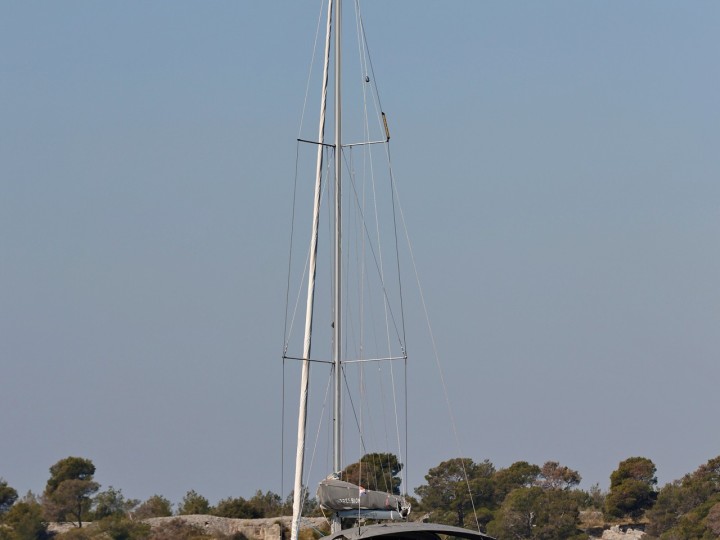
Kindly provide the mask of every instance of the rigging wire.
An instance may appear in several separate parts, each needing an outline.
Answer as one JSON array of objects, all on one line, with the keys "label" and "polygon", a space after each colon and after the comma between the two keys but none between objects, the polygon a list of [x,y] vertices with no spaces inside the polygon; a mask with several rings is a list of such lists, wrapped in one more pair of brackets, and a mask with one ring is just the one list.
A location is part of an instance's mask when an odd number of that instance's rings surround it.
[{"label": "rigging wire", "polygon": [[280,478],[280,490],[281,500],[285,501],[285,494],[284,490],[285,486],[284,480],[285,446],[285,394],[286,392],[285,387],[286,379],[285,373],[286,361],[283,357],[282,362],[282,372],[281,395],[281,437],[280,460],[281,471]]},{"label": "rigging wire", "polygon": [[320,7],[318,15],[318,20],[316,26],[316,31],[312,51],[313,51],[307,77],[305,93],[298,132],[298,138],[301,138],[302,130],[304,122],[304,118],[307,107],[309,92],[317,51],[318,43],[322,22],[325,0],[320,0]]},{"label": "rigging wire", "polygon": [[[378,254],[375,249],[373,243],[369,242],[370,251],[372,255],[378,277],[379,277],[384,299],[389,311],[398,342],[403,351],[405,351],[405,346],[402,339],[402,335],[397,319],[394,314],[386,285],[383,279]],[[367,224],[362,210],[358,205],[356,208],[360,214],[362,227],[366,235],[370,240],[370,234],[367,228]],[[351,176],[350,184],[352,188],[352,192],[355,197],[356,204],[359,200],[357,188]],[[346,169],[350,170],[346,161]]]},{"label": "rigging wire", "polygon": [[[380,94],[379,89],[375,83],[375,73],[369,46],[366,35],[363,21],[361,16],[359,16],[359,21],[360,33],[361,33],[367,56],[367,61],[370,68],[370,72],[372,76],[373,86],[375,90],[374,95],[377,101],[377,108],[380,112],[383,110],[381,105]],[[359,4],[358,6],[358,14],[359,12]],[[356,0],[356,3],[360,1]]]},{"label": "rigging wire", "polygon": [[[367,243],[365,235],[360,234],[354,238],[355,254],[360,274],[357,281],[358,287],[358,296],[359,324],[360,328],[358,344],[359,351],[358,358],[366,358],[363,353],[365,346],[364,342],[366,338],[364,328],[365,314],[373,320],[374,309],[365,310],[365,295],[363,291],[368,275],[365,271],[366,267],[364,263]],[[361,363],[357,368],[359,373],[358,380],[358,392],[361,397],[360,418],[360,432],[364,434],[369,433],[375,433],[372,423],[373,415],[367,414],[370,429],[365,429],[364,412],[367,407],[365,367]],[[357,177],[354,165],[354,152],[351,147],[349,162],[351,166],[350,176],[357,185]],[[385,429],[385,441],[384,448],[388,448],[387,426],[386,407],[380,408],[383,413],[383,425]],[[385,404],[385,396],[383,379],[379,376],[381,396],[381,402]],[[373,337],[375,337],[376,324],[368,325],[373,331]],[[362,223],[362,217],[356,212],[355,217]],[[382,362],[377,362],[377,368],[381,370]],[[372,303],[372,295],[367,297],[368,302]],[[363,455],[366,451],[363,444]],[[364,207],[364,201],[359,204]],[[362,230],[359,226],[355,230]],[[386,336],[388,329],[386,324]],[[377,338],[375,341],[377,350]],[[363,194],[365,192],[363,183]]]},{"label": "rigging wire", "polygon": [[[280,493],[284,496],[284,482],[285,430],[285,358],[287,354],[288,344],[288,320],[289,298],[291,283],[292,260],[295,218],[295,213],[297,197],[298,172],[299,152],[299,143],[296,144],[295,172],[294,177],[292,201],[288,261],[287,278],[285,300],[285,312],[282,363],[282,394],[281,417],[281,489]],[[294,322],[294,313],[292,318]],[[295,310],[297,309],[297,304]]]},{"label": "rigging wire", "polygon": [[[291,281],[294,239],[295,233],[295,216],[297,204],[298,171],[299,153],[299,143],[296,143],[295,175],[294,178],[291,217],[290,235],[288,259],[288,270],[285,300],[284,346],[283,347],[283,358],[287,355],[289,344],[289,335],[292,331],[297,310],[301,291],[298,292],[290,321],[288,323],[289,298],[291,286]],[[307,271],[309,256],[309,249],[308,252],[302,277],[304,278]]]},{"label": "rigging wire", "polygon": [[[406,327],[403,290],[401,277],[400,255],[397,220],[396,189],[395,181],[390,156],[390,144],[389,136],[385,146],[389,171],[390,185],[390,189],[392,202],[391,206],[392,210],[393,225],[395,248],[395,258],[397,271],[398,291],[399,304],[402,332],[402,342],[407,345],[406,332]],[[404,369],[405,383],[407,383],[407,349],[404,349],[405,360]],[[405,417],[407,423],[407,409],[408,405],[407,400],[407,384],[405,384]],[[399,427],[396,429],[398,440],[398,447],[401,447],[400,442],[400,432]],[[407,436],[408,430],[406,425],[404,430],[406,438],[406,443],[405,447],[407,451]],[[396,420],[397,418],[397,402],[395,402],[396,410]],[[391,370],[394,368],[391,364]]]},{"label": "rigging wire", "polygon": [[[357,246],[360,260],[365,261],[360,266],[361,272],[359,281],[361,285],[359,292],[360,299],[358,344],[360,353],[358,357],[363,358],[365,354],[365,318],[364,288],[367,280],[368,289],[370,276],[366,271],[369,267],[368,262],[372,261],[375,266],[375,275],[379,278],[380,288],[383,300],[382,305],[385,316],[385,335],[388,357],[392,357],[391,332],[399,344],[404,362],[404,379],[405,387],[404,396],[405,448],[407,452],[408,436],[408,394],[407,387],[408,373],[405,321],[401,280],[398,276],[399,314],[395,313],[385,276],[382,245],[380,231],[378,202],[372,146],[364,147],[362,166],[364,179],[369,175],[375,218],[375,234],[377,244],[374,244],[368,225],[365,219],[366,211],[366,194],[365,183],[358,189],[353,161],[353,152],[346,153],[333,147],[326,147],[325,151],[332,155],[332,159],[340,159],[344,161],[346,169],[352,171],[349,175],[360,229],[365,234],[359,234],[360,242]],[[298,292],[292,314],[290,316],[290,291],[291,287],[290,270],[292,264],[293,244],[296,213],[298,178],[298,163],[299,143],[296,150],[295,185],[294,183],[290,251],[288,266],[288,278],[286,294],[285,321],[285,337],[283,355],[283,402],[282,407],[283,425],[281,447],[282,455],[284,455],[285,387],[285,362],[302,292],[302,286]],[[360,50],[361,66],[363,74],[371,73],[372,78],[370,101],[374,106],[379,121],[383,115],[371,57],[359,8],[359,2],[356,0],[358,39],[358,46]],[[390,192],[397,271],[400,269],[398,238],[398,224],[396,214],[396,188],[390,158],[389,143],[384,140],[390,177]],[[399,412],[397,391],[397,382],[391,361],[390,370],[390,382],[392,389],[392,401],[394,409],[395,423],[399,463],[403,462],[403,446],[400,441]],[[348,395],[350,399],[349,404],[352,409],[360,434],[362,451],[366,452],[366,443],[364,429],[370,427],[370,433],[374,432],[371,425],[365,426],[363,407],[359,407],[359,417],[351,394],[346,376],[347,367],[343,367],[343,376]],[[363,84],[364,131],[366,140],[370,141],[369,115],[367,84]],[[358,367],[361,373],[359,391],[361,396],[367,396],[367,380],[362,362]],[[307,106],[311,73],[307,83],[299,130],[301,133]],[[312,74],[314,64],[322,13],[321,8],[315,40],[314,52],[310,68]],[[379,387],[383,397],[382,401],[385,402],[381,362],[378,362],[377,369],[381,383]],[[320,433],[321,420],[318,426],[310,470],[315,459]],[[330,191],[328,176],[327,174],[323,183],[323,196],[326,188]],[[327,403],[330,381],[328,383],[322,415],[325,416],[325,407]],[[308,270],[309,249],[303,273],[303,282]],[[408,468],[405,466],[402,477],[402,484],[407,494],[407,485],[403,478]],[[376,324],[370,324],[369,328],[374,332],[379,329],[379,322],[376,329]],[[344,295],[348,296],[348,281],[346,279]],[[350,249],[348,249],[345,263],[349,264]],[[330,159],[325,159],[326,167],[330,169]],[[387,422],[385,422],[385,436],[388,440]],[[402,223],[405,224],[401,208],[399,208]],[[373,415],[367,415],[368,421],[372,423]],[[330,290],[333,286],[334,276],[330,281]],[[374,314],[371,308],[368,313],[369,318]],[[329,231],[332,219],[327,219]],[[332,380],[332,372],[335,367],[330,368],[331,373],[329,381]],[[372,301],[373,295],[369,295],[367,301]],[[351,203],[353,197],[349,197],[347,205]],[[418,275],[413,258],[413,267]],[[326,205],[327,209],[331,213],[330,205]],[[407,227],[405,233],[409,243]],[[351,322],[351,318],[347,316],[346,321]],[[377,344],[377,335],[373,335]],[[437,356],[433,337],[433,346]],[[365,83],[370,81],[365,77]],[[331,315],[331,321],[336,318]],[[333,308],[331,303],[330,314]],[[366,257],[369,251],[370,257]],[[423,308],[425,306],[423,297]]]},{"label": "rigging wire", "polygon": [[[389,142],[389,131],[387,127],[387,121],[382,108],[379,89],[377,86],[372,58],[359,5],[359,0],[356,0],[357,19],[359,40],[362,40],[363,47],[367,54],[361,56],[368,63],[363,67],[366,74],[368,65],[372,76],[372,86],[375,90],[373,94],[377,117],[382,123],[386,136],[386,141],[385,145],[391,190],[394,240],[395,240],[395,259],[397,267],[398,285],[398,293],[400,305],[400,312],[402,331],[402,343],[407,344],[406,336],[401,275],[395,200],[394,199],[395,184],[390,157]],[[394,381],[394,367],[391,363],[390,368],[393,393],[393,400],[395,411],[397,444],[399,459],[403,459],[402,446],[400,439],[400,428],[398,423],[397,398],[395,394],[396,385]],[[408,419],[407,412],[408,407],[407,398],[407,384],[405,384],[405,401],[404,405],[405,411],[405,424],[404,428],[405,438],[405,449],[407,450]],[[404,375],[405,383],[407,383],[407,360],[403,364],[405,371]],[[403,344],[403,355],[407,358],[407,350]],[[404,472],[401,476],[404,486],[406,486]],[[374,160],[370,160],[371,168]]]},{"label": "rigging wire", "polygon": [[[326,384],[325,394],[317,427],[313,450],[308,468],[308,472],[307,477],[311,476],[319,443],[321,429],[323,424],[323,419],[326,412],[333,380],[332,373],[332,368]],[[327,466],[325,470],[331,470]]]},{"label": "rigging wire", "polygon": [[[369,172],[375,222],[376,236],[378,249],[380,280],[384,283],[385,277],[382,249],[380,249],[381,243],[374,162],[372,155],[373,151],[372,146],[366,146],[363,153],[363,170],[367,169],[369,163]],[[367,50],[365,36],[361,31],[362,23],[362,18],[359,1],[355,0],[356,18],[356,30],[358,49],[358,55],[360,59],[360,74],[368,83],[367,70],[367,54],[363,53]],[[367,84],[362,84],[363,106],[363,127],[365,134],[365,140],[371,141],[368,110]],[[385,331],[388,356],[392,354],[390,338],[387,303],[383,303],[383,310],[385,325]],[[394,379],[394,372],[392,362],[389,366],[390,370],[391,384],[395,413],[397,413]],[[387,416],[383,415],[383,424],[385,436],[385,448],[389,447],[389,438],[387,426]],[[382,410],[385,411],[385,398],[384,385],[381,385],[381,398],[383,405]],[[376,366],[380,381],[382,381],[382,364]],[[365,208],[365,181],[362,192],[362,208]],[[398,454],[402,456],[401,449],[398,445]],[[366,241],[363,237],[363,248]],[[396,416],[396,430],[398,425]]]},{"label": "rigging wire", "polygon": [[[296,143],[296,151],[295,170],[293,191],[288,262],[288,272],[285,300],[284,338],[283,353],[283,391],[281,411],[281,494],[284,490],[285,420],[285,372],[287,351],[289,344],[289,340],[300,300],[301,288],[299,288],[290,324],[288,319],[290,287],[292,266],[293,242],[295,234],[295,218],[297,203],[299,143]],[[322,21],[324,0],[321,0],[310,64],[306,85],[305,93],[298,130],[298,140],[302,133],[305,114],[307,108],[310,83],[317,52],[318,43]],[[309,263],[310,251],[308,249],[303,276],[307,274]]]},{"label": "rigging wire", "polygon": [[[402,311],[402,301],[400,308],[401,322],[400,327],[394,313],[386,285],[382,268],[382,251],[380,247],[381,241],[377,240],[379,248],[376,249],[367,226],[367,222],[362,206],[357,184],[353,173],[352,162],[343,154],[346,169],[349,173],[350,183],[355,200],[355,208],[360,216],[360,222],[375,265],[376,274],[379,278],[384,300],[383,304],[387,318],[388,313],[395,330],[395,335],[403,353],[403,357],[407,357],[404,339],[404,315]],[[402,447],[400,443],[400,434],[398,409],[397,404],[396,387],[393,367],[391,363],[390,369],[391,373],[391,387],[393,391],[393,399],[395,414],[395,428],[398,445],[399,460],[403,458]],[[396,249],[396,258],[399,257],[396,220],[393,219],[394,234]],[[407,443],[407,415],[405,415],[405,430]],[[377,202],[375,201],[376,213],[377,217]],[[376,219],[376,228],[380,229]],[[407,402],[404,408],[407,412]],[[385,334],[389,339],[389,332]],[[405,399],[407,399],[407,392],[405,392]],[[403,474],[400,479],[405,479]],[[406,375],[404,380],[408,381]],[[407,362],[404,367],[407,369]],[[395,211],[393,208],[393,216]]]},{"label": "rigging wire", "polygon": [[[419,292],[421,302],[432,347],[433,355],[438,372],[449,417],[456,445],[461,455],[464,455],[461,444],[445,378],[441,363],[439,354],[423,291],[411,241],[409,235],[402,206],[399,201],[399,194],[395,193],[398,199],[398,208],[405,233],[407,245],[409,250],[411,262]],[[468,474],[463,460],[460,460],[464,478],[469,494],[472,495]],[[474,499],[470,496],[473,513],[478,531],[480,532],[480,526]]]},{"label": "rigging wire", "polygon": [[[294,306],[288,327],[288,315],[289,291],[291,287],[290,282],[291,268],[288,269],[288,280],[286,296],[286,319],[285,324],[286,328],[285,333],[286,334],[283,355],[286,358],[290,358],[287,354],[290,338],[292,334],[303,291],[302,283],[305,283],[305,278],[309,269],[310,250],[309,246],[306,254],[304,266],[296,296]],[[293,197],[292,222],[291,231],[294,231],[296,201],[297,179],[297,156],[296,159],[296,173]],[[288,265],[291,266],[292,260],[294,232],[291,232],[289,261]],[[324,195],[328,184],[327,180],[322,184],[321,197],[321,201],[325,199]],[[329,169],[330,160],[325,158],[322,162],[327,162],[326,167],[326,174]],[[333,150],[332,147],[324,147],[326,153]],[[327,174],[322,178],[328,178]]]}]

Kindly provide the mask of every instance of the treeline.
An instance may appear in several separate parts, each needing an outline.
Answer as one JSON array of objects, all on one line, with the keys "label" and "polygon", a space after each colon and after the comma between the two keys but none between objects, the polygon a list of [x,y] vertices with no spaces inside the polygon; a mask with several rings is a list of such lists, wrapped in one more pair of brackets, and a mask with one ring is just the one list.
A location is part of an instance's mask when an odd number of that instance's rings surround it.
[{"label": "treeline", "polygon": [[[161,495],[154,495],[143,501],[126,498],[121,490],[111,486],[100,492],[100,485],[94,481],[95,467],[91,460],[78,457],[69,457],[59,461],[50,468],[50,477],[42,494],[37,495],[30,492],[21,498],[13,487],[0,477],[0,540],[85,540],[96,539],[127,540],[208,540],[216,538],[193,526],[178,520],[154,528],[142,521],[150,518],[202,514],[236,518],[278,517],[292,512],[292,498],[283,502],[279,496],[269,491],[265,493],[258,491],[250,500],[242,497],[224,499],[212,507],[207,499],[193,490],[188,491],[174,511],[172,502]],[[73,523],[76,528],[61,534],[53,534],[47,529],[50,522]],[[224,540],[246,540],[243,535],[230,535]],[[89,521],[93,526],[87,527]]]},{"label": "treeline", "polygon": [[[579,472],[553,461],[538,465],[522,461],[497,470],[489,460],[476,462],[469,458],[456,458],[445,461],[428,471],[425,481],[409,498],[413,508],[413,518],[483,530],[499,539],[576,540],[588,538],[587,528],[619,523],[643,525],[648,539],[714,539],[720,537],[720,460],[718,456],[682,478],[658,489],[655,464],[646,457],[631,457],[621,462],[610,477],[610,489],[605,493],[596,485],[586,491],[578,488],[581,478]],[[292,495],[285,499],[270,491],[259,491],[251,498],[226,498],[212,506],[206,498],[191,489],[176,507],[162,495],[155,495],[144,501],[126,498],[120,489],[109,487],[102,491],[94,479],[95,467],[90,459],[69,456],[50,467],[50,477],[41,496],[29,493],[23,498],[0,477],[0,540],[43,540],[52,536],[48,531],[48,522],[73,522],[76,528],[55,536],[58,540],[76,540],[106,538],[117,540],[147,539],[151,540],[216,538],[177,520],[170,520],[163,526],[152,528],[143,520],[147,518],[202,514],[233,518],[266,518],[292,514]],[[402,465],[394,454],[368,454],[341,472],[342,479],[373,489],[400,494]],[[305,515],[322,515],[314,499],[305,497]]]}]

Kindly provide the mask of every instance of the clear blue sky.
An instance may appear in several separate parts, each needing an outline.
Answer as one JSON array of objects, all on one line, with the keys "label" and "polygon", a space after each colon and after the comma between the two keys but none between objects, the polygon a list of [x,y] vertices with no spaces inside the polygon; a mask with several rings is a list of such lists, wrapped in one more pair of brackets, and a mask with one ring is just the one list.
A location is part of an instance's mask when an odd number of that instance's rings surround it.
[{"label": "clear blue sky", "polygon": [[[394,168],[398,176],[465,455],[504,467],[518,460],[560,462],[581,472],[584,486],[607,487],[610,473],[626,457],[642,455],[655,461],[661,485],[679,477],[720,453],[717,413],[720,408],[720,189],[720,5],[714,1],[512,2],[373,0],[363,8],[377,75],[392,126]],[[252,494],[257,489],[280,491],[280,389],[287,231],[297,131],[319,2],[173,2],[0,1],[0,475],[20,492],[43,490],[50,465],[70,454],[93,459],[98,481],[141,500],[157,492],[176,502],[191,488],[211,499]],[[429,438],[421,430],[448,422],[430,372],[418,384],[409,484],[416,488],[429,468],[460,453],[440,429]]]}]

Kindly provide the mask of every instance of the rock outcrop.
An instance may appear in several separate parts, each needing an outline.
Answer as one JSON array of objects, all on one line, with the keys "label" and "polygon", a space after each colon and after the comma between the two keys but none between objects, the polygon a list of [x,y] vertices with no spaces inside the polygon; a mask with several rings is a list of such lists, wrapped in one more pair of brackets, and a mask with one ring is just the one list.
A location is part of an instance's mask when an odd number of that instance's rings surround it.
[{"label": "rock outcrop", "polygon": [[600,540],[639,540],[643,538],[645,534],[642,530],[640,530],[629,528],[623,531],[620,526],[614,525],[610,529],[604,530]]},{"label": "rock outcrop", "polygon": [[[198,527],[213,535],[231,535],[240,533],[250,540],[281,540],[283,531],[289,531],[291,523],[291,517],[280,517],[260,519],[240,519],[228,518],[206,515],[183,515],[167,517],[150,518],[143,521],[155,528],[173,520],[180,520],[191,525]],[[324,518],[304,518],[303,522],[309,527],[318,527],[327,522]]]}]

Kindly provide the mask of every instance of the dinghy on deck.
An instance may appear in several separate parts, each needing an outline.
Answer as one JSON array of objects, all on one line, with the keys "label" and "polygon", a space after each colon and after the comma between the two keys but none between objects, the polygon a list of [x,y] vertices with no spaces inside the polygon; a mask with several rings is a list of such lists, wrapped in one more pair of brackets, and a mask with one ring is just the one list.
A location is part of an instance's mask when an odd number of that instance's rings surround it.
[{"label": "dinghy on deck", "polygon": [[369,490],[357,485],[334,478],[329,478],[320,483],[317,492],[318,502],[322,508],[338,513],[340,517],[345,518],[384,520],[404,520],[410,512],[410,507],[402,497],[384,492]]}]

